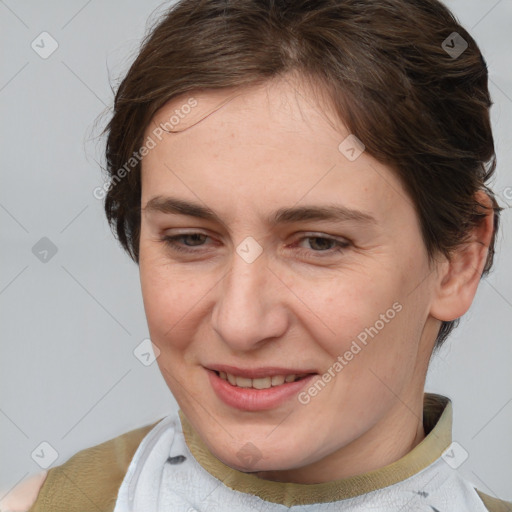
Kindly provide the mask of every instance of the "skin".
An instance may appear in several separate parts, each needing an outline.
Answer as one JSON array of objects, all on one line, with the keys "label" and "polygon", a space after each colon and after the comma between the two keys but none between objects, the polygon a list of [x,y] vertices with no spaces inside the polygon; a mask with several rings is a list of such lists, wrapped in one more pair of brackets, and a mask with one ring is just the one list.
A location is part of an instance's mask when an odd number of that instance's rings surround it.
[{"label": "skin", "polygon": [[[178,128],[182,133],[165,135],[143,159],[141,204],[140,275],[145,309],[152,341],[160,351],[157,362],[168,385],[183,411],[212,453],[227,465],[269,480],[303,483],[320,483],[367,472],[395,462],[423,440],[422,413],[423,390],[428,363],[440,323],[461,317],[472,303],[484,265],[493,231],[492,211],[468,236],[468,241],[446,258],[437,256],[434,263],[428,260],[412,203],[393,171],[365,153],[351,163],[336,148],[349,133],[343,123],[327,118],[328,102],[319,102],[322,91],[310,89],[295,78],[292,86],[287,78],[240,90],[227,89],[193,94],[198,103],[185,117],[182,108],[190,96],[177,97],[159,110],[146,130],[146,136],[180,110]],[[359,333],[372,326],[396,302],[403,307],[307,405],[293,399],[268,412],[244,412],[229,408],[212,392],[204,367],[218,362],[243,367],[280,366],[316,369],[320,379],[348,349]],[[311,221],[271,227],[263,220],[278,207],[334,203],[370,214],[376,223]],[[150,211],[146,206],[151,197],[167,195],[209,206],[220,218],[220,223]],[[17,485],[2,501],[0,507],[15,511],[31,507],[46,477],[46,470]],[[161,237],[191,232],[207,234],[207,239],[182,238],[181,244],[203,252],[186,256],[165,246]],[[256,239],[264,251],[253,263],[246,263],[234,250],[248,235]],[[249,463],[236,455],[247,442],[253,442],[262,457]],[[315,237],[337,237],[350,245],[325,257],[317,253],[335,246]],[[477,199],[489,208],[492,201],[481,191]]]},{"label": "skin", "polygon": [[[440,257],[430,263],[421,236],[419,222],[410,199],[393,171],[364,152],[351,162],[337,148],[350,132],[342,123],[326,116],[329,106],[316,91],[296,80],[281,78],[252,88],[203,91],[175,98],[158,111],[146,131],[146,137],[193,96],[198,103],[176,128],[180,133],[167,134],[142,160],[140,275],[144,303],[151,339],[161,352],[157,361],[163,376],[184,414],[214,455],[229,466],[270,480],[303,483],[325,482],[367,472],[385,466],[405,455],[425,437],[422,422],[423,391],[428,363],[441,321],[455,319],[467,311],[476,291],[493,228],[490,214],[450,260]],[[211,388],[205,367],[218,363],[244,367],[277,366],[315,370],[321,376],[350,348],[352,341],[397,302],[403,307],[306,406],[294,398],[269,411],[241,411],[224,404]],[[333,203],[371,215],[376,222],[303,221],[272,226],[266,220],[277,208]],[[145,206],[155,196],[168,196],[205,205],[218,215],[220,222],[152,210]],[[254,238],[264,251],[253,263],[246,263],[235,250],[248,235]],[[207,236],[179,238],[177,244],[197,252],[181,253],[166,245],[162,237],[193,232]],[[261,459],[245,463],[236,454],[248,441],[256,445]],[[316,238],[336,238],[349,244],[336,251],[337,244]]]}]

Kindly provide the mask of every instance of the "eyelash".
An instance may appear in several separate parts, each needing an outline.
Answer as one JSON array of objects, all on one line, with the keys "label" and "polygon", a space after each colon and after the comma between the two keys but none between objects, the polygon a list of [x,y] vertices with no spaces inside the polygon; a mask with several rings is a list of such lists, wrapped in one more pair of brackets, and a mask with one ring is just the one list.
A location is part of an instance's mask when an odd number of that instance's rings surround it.
[{"label": "eyelash", "polygon": [[[333,253],[341,253],[351,244],[346,241],[336,240],[338,239],[322,236],[309,236],[305,236],[299,239],[299,241],[310,239],[315,239],[328,240],[335,243],[338,246],[333,249],[330,249],[319,251],[310,250],[302,248],[298,248],[300,253],[305,253],[312,254],[310,252],[317,253],[319,257],[323,257],[323,255],[333,255]],[[164,236],[159,240],[162,242],[169,248],[174,251],[181,253],[186,253],[190,254],[194,253],[198,253],[198,251],[194,249],[184,248],[187,246],[180,245],[177,241],[178,239],[198,235],[209,237],[202,233],[184,233],[179,235],[169,236]],[[195,246],[199,248],[203,246]]]}]

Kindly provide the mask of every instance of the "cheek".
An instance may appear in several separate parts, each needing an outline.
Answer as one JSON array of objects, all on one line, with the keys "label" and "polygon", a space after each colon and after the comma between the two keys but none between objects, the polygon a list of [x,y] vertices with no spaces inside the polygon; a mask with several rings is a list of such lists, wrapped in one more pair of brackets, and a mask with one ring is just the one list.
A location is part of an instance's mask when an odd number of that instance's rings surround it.
[{"label": "cheek", "polygon": [[[296,293],[312,311],[301,317],[311,338],[324,353],[325,370],[336,374],[334,390],[359,388],[355,395],[381,396],[386,389],[382,382],[389,384],[392,389],[400,387],[402,382],[408,379],[413,370],[421,335],[421,326],[425,319],[425,296],[411,294],[410,278],[412,269],[404,263],[402,271],[393,265],[368,268],[363,272],[348,272],[322,283],[297,282],[295,286]],[[414,273],[420,273],[417,267]]]},{"label": "cheek", "polygon": [[193,321],[201,312],[204,302],[205,295],[210,287],[208,281],[200,277],[191,278],[189,274],[180,273],[178,267],[173,267],[163,258],[156,257],[152,258],[141,258],[140,265],[140,279],[145,312],[152,341],[163,350],[173,347],[177,349],[184,348],[189,342],[192,326],[197,324]]},{"label": "cheek", "polygon": [[400,296],[402,292],[395,276],[381,269],[374,269],[374,272],[350,272],[334,274],[330,279],[315,282],[295,280],[294,291],[304,304],[303,310],[307,313],[302,319],[311,318],[307,323],[309,328],[315,330],[311,334],[315,339],[322,340],[329,352],[333,350],[338,354],[342,351],[348,350],[352,341],[358,338],[364,339],[365,331],[376,323],[379,331],[383,331],[384,324],[381,315],[388,321],[385,326],[396,318],[396,305],[394,310],[392,305],[400,300]]}]

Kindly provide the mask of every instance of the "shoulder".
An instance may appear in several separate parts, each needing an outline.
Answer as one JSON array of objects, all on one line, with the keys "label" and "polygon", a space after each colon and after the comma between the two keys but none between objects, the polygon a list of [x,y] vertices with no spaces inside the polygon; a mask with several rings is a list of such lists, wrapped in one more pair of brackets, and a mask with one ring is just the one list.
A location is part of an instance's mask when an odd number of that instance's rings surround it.
[{"label": "shoulder", "polygon": [[14,487],[0,502],[0,510],[3,512],[23,512],[27,511],[35,501],[47,475],[47,471],[45,471],[31,476]]},{"label": "shoulder", "polygon": [[101,510],[113,510],[119,488],[135,452],[143,439],[163,418],[153,423],[130,431],[102,443],[77,452],[63,464],[31,477],[14,488],[1,503],[1,512],[36,512],[66,510],[81,510],[82,501],[90,505],[92,500]]}]

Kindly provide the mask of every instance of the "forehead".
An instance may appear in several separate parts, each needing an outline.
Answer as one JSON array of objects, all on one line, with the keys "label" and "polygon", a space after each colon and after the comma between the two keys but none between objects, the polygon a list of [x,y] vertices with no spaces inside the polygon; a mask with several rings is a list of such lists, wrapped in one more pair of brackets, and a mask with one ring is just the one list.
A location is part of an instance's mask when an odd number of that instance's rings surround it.
[{"label": "forehead", "polygon": [[[188,94],[184,94],[170,100],[156,113],[146,130],[146,136],[159,127],[173,132],[175,141],[185,138],[191,140],[197,137],[205,144],[214,140],[237,137],[240,144],[244,135],[248,134],[255,143],[265,141],[269,149],[275,146],[277,141],[272,136],[278,131],[282,134],[294,133],[296,137],[306,136],[310,138],[326,141],[325,127],[331,124],[331,135],[335,134],[336,139],[347,130],[343,124],[330,114],[333,110],[326,94],[321,94],[323,90],[312,83],[286,77],[268,81],[261,84],[244,87],[215,90],[197,90]],[[172,137],[167,137],[163,133],[163,138],[169,141]]]},{"label": "forehead", "polygon": [[[304,83],[283,79],[245,88],[199,91],[174,98],[158,111],[146,130],[145,136],[154,138],[157,144],[142,161],[143,205],[152,196],[165,190],[175,196],[177,192],[191,200],[202,194],[207,203],[215,203],[217,198],[238,208],[251,205],[258,209],[277,202],[289,206],[301,201],[311,202],[320,199],[357,209],[380,210],[380,215],[386,215],[390,209],[410,212],[412,206],[401,184],[392,171],[364,152],[352,161],[341,149],[350,133],[341,121],[337,119],[327,101]],[[160,140],[154,135],[158,129]],[[169,134],[161,128],[174,131]],[[235,189],[239,203],[233,195]]]}]

